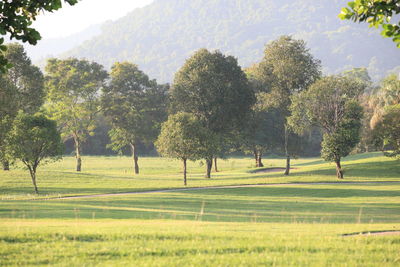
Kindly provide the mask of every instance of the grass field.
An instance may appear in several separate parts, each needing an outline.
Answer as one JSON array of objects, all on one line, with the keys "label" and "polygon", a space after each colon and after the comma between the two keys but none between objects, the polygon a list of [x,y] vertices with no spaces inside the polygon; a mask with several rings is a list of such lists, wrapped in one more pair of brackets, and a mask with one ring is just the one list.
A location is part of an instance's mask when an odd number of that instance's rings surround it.
[{"label": "grass field", "polygon": [[[317,159],[294,160],[292,176],[287,177],[279,173],[253,173],[251,158],[239,158],[218,161],[220,172],[214,173],[212,179],[204,179],[204,167],[198,162],[189,164],[188,186],[193,187],[251,184],[271,184],[257,187],[196,189],[155,193],[62,199],[47,199],[62,196],[73,196],[125,192],[135,192],[171,188],[183,188],[180,162],[166,159],[152,158],[141,158],[141,175],[132,176],[131,159],[114,157],[84,157],[84,171],[79,174],[74,172],[74,159],[70,158],[42,167],[38,174],[39,196],[34,196],[28,172],[22,169],[15,169],[10,172],[0,172],[0,266],[44,265],[73,266],[111,266],[242,266],[400,266],[400,235],[373,236],[369,235],[343,236],[344,234],[374,231],[400,231],[400,165],[398,161],[386,158],[377,153],[369,153],[350,157],[344,161],[345,181],[354,183],[324,183],[336,182],[334,165]],[[282,167],[285,161],[281,159],[265,159],[266,167]],[[323,184],[309,184],[316,181]]]}]

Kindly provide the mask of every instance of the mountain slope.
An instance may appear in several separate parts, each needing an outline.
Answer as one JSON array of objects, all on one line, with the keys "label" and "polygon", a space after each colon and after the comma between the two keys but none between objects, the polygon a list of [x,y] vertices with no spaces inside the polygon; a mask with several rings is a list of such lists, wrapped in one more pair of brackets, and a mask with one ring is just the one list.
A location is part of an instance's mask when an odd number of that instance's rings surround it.
[{"label": "mountain slope", "polygon": [[140,9],[135,10],[119,20],[103,25],[101,34],[64,54],[63,56],[85,57],[110,67],[115,61],[130,61],[136,63],[149,75],[163,82],[171,82],[174,74],[191,54],[199,48],[218,49],[225,53],[236,56],[243,68],[260,60],[266,43],[284,34],[290,34],[307,41],[312,53],[321,60],[326,72],[330,73],[361,66],[367,67],[374,78],[378,79],[388,71],[400,65],[400,50],[388,39],[383,39],[377,30],[369,29],[367,25],[340,21],[337,17],[341,7],[346,5],[346,0],[211,0],[157,0],[152,4]]}]

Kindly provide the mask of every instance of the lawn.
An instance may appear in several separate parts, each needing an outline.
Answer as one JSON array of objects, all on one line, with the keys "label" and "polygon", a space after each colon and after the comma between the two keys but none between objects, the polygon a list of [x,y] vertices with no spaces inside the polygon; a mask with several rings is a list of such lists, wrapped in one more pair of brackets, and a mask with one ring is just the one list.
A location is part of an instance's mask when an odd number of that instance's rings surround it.
[{"label": "lawn", "polygon": [[[400,165],[398,161],[386,158],[377,153],[350,156],[344,161],[345,181],[336,184],[334,165],[317,159],[300,159],[294,161],[292,174],[288,178],[280,173],[253,172],[251,158],[237,158],[219,161],[220,172],[214,173],[212,179],[203,178],[204,167],[198,162],[189,164],[189,187],[253,184],[267,184],[252,187],[192,189],[177,191],[183,187],[180,166],[180,162],[166,159],[144,158],[140,160],[142,173],[136,177],[132,174],[130,158],[118,157],[85,157],[84,162],[84,171],[78,174],[73,171],[74,159],[70,158],[42,167],[38,174],[39,196],[34,196],[27,171],[22,169],[15,169],[10,172],[0,172],[0,252],[0,266],[45,265],[99,266],[236,266],[398,266],[400,262],[400,235],[377,236],[373,235],[343,236],[347,234],[373,231],[400,231]],[[179,189],[166,192],[59,199],[53,197],[125,192],[135,192],[172,188]],[[283,167],[284,159],[265,159],[266,167]]]}]

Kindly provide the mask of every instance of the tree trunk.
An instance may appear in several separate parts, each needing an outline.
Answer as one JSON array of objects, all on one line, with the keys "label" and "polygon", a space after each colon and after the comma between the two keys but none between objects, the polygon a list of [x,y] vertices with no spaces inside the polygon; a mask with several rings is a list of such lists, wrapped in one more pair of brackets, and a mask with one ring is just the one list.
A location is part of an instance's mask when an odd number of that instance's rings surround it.
[{"label": "tree trunk", "polygon": [[255,164],[256,162],[255,166],[258,167],[259,167],[258,157],[258,153],[256,149],[254,149],[253,154],[254,154]]},{"label": "tree trunk", "polygon": [[215,172],[218,172],[217,159],[217,157],[215,157],[214,160],[214,168]]},{"label": "tree trunk", "polygon": [[4,160],[2,163],[4,172],[5,171],[9,171],[10,170],[10,166],[8,165],[10,165],[8,160]]},{"label": "tree trunk", "polygon": [[213,158],[210,158],[206,159],[206,166],[207,168],[205,177],[207,178],[211,178],[211,173],[213,162]]},{"label": "tree trunk", "polygon": [[336,159],[338,160],[335,160],[336,166],[336,171],[338,180],[339,179],[344,179],[343,172],[342,167],[341,169],[341,164],[340,159]]},{"label": "tree trunk", "polygon": [[290,171],[290,159],[291,161],[290,155],[287,155],[286,163],[286,167],[284,175],[289,175]]},{"label": "tree trunk", "polygon": [[262,154],[263,153],[259,152],[257,158],[257,164],[258,166],[256,167],[264,167],[263,163],[262,162]]},{"label": "tree trunk", "polygon": [[80,138],[74,137],[75,145],[76,155],[75,153],[77,163],[76,167],[76,171],[79,172],[81,171],[82,164],[81,153],[81,143],[79,139]]},{"label": "tree trunk", "polygon": [[289,132],[289,131],[286,125],[285,126],[285,133],[284,131],[285,142],[284,147],[285,145],[286,162],[286,167],[284,175],[289,175],[290,171],[290,158],[288,146]]},{"label": "tree trunk", "polygon": [[138,157],[137,152],[135,144],[131,144],[131,149],[134,162],[134,170],[135,174],[139,174],[139,172]]},{"label": "tree trunk", "polygon": [[36,169],[34,168],[28,167],[29,169],[32,180],[34,187],[34,189],[36,194],[39,194],[36,182]]},{"label": "tree trunk", "polygon": [[187,184],[187,159],[183,159],[183,166],[184,182],[185,187]]}]

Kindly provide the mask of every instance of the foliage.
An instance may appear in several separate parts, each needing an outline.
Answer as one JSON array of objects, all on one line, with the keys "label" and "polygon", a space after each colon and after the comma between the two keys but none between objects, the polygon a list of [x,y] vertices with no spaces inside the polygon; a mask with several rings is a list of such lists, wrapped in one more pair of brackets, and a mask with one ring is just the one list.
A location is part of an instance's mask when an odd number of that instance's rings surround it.
[{"label": "foliage", "polygon": [[[43,11],[49,11],[49,12],[60,9],[62,6],[62,0],[43,0],[39,1],[31,0],[21,0],[17,1],[0,1],[0,12],[1,16],[0,25],[0,35],[4,35],[8,34],[11,39],[13,38],[35,45],[41,37],[38,31],[31,27],[32,22],[36,20],[36,16]],[[0,38],[0,72],[4,72],[13,65],[11,64],[2,53],[8,49],[4,44],[4,38]],[[63,0],[68,4],[72,5],[76,4],[79,0]]]},{"label": "foliage", "polygon": [[156,142],[156,146],[159,153],[163,156],[180,159],[196,160],[208,157],[210,152],[209,151],[212,146],[213,136],[212,132],[201,123],[194,115],[189,113],[180,112],[169,116],[167,121],[163,123],[161,133]]},{"label": "foliage", "polygon": [[7,50],[3,55],[12,65],[6,74],[1,74],[0,81],[0,160],[3,164],[3,168],[8,171],[9,167],[9,164],[13,159],[6,154],[6,148],[5,137],[11,128],[12,122],[17,114],[17,111],[20,110],[32,114],[38,111],[44,100],[44,80],[43,75],[39,68],[31,64],[31,61],[26,54],[22,45],[15,43],[6,45]]},{"label": "foliage", "polygon": [[323,137],[322,148],[321,155],[324,160],[331,161],[338,161],[342,157],[349,155],[353,148],[359,143],[360,139],[360,134],[362,114],[362,107],[355,101],[350,101],[345,104],[345,113],[339,124],[334,132],[330,133],[325,133]]},{"label": "foliage", "polygon": [[238,64],[236,59],[231,56],[226,56],[217,51],[211,52],[205,49],[200,49],[190,58],[186,62],[176,75],[171,90],[171,109],[172,113],[181,112],[187,112],[193,114],[217,139],[218,149],[210,148],[207,159],[207,172],[206,176],[209,177],[212,157],[222,155],[227,149],[226,145],[231,141],[232,134],[240,130],[248,115],[251,107],[255,100],[254,94],[250,87],[246,76]]},{"label": "foliage", "polygon": [[100,90],[104,87],[106,79],[108,75],[101,65],[85,60],[80,60],[72,58],[66,60],[50,59],[46,67],[47,77],[46,75],[47,95],[48,104],[46,104],[49,114],[58,124],[61,129],[61,133],[64,140],[73,138],[75,145],[77,161],[77,171],[80,171],[81,166],[81,148],[82,142],[84,142],[88,135],[92,135],[96,125],[96,116],[100,109]]},{"label": "foliage", "polygon": [[9,81],[15,87],[17,96],[13,104],[18,109],[22,110],[27,113],[33,114],[39,110],[43,103],[45,95],[44,84],[44,78],[42,72],[38,67],[33,65],[25,50],[23,46],[17,43],[13,43],[6,45],[7,49],[3,56],[12,64],[12,66],[5,75]]},{"label": "foliage", "polygon": [[333,160],[337,165],[337,172],[338,178],[343,178],[343,174],[340,163],[341,158],[347,156],[359,141],[362,115],[362,108],[358,102],[359,97],[365,89],[365,84],[345,77],[328,76],[321,79],[311,86],[309,90],[294,96],[292,99],[293,103],[291,107],[291,115],[289,122],[292,128],[297,132],[301,132],[313,125],[319,126],[323,130],[322,155],[325,160]]},{"label": "foliage", "polygon": [[[266,45],[263,59],[258,65],[259,70],[256,73],[256,75],[268,94],[270,105],[277,108],[285,119],[290,115],[291,95],[301,92],[305,90],[320,77],[321,73],[320,68],[320,61],[313,57],[303,40],[297,40],[289,36],[281,36],[280,38]],[[298,142],[290,139],[294,138],[298,139],[291,130],[286,120],[282,125],[282,132],[284,137],[281,146],[285,153],[287,158],[287,162],[285,174],[289,175],[290,167],[290,157],[297,154],[301,149]]]},{"label": "foliage", "polygon": [[38,193],[36,182],[36,173],[37,167],[47,161],[60,159],[63,151],[63,145],[61,141],[61,137],[57,129],[56,123],[42,115],[29,115],[20,112],[14,121],[12,129],[9,133],[7,139],[9,152],[13,158],[21,160],[23,163],[29,170],[36,193]]},{"label": "foliage", "polygon": [[16,99],[16,89],[6,76],[4,74],[0,74],[0,162],[7,164],[10,159],[6,152],[6,137],[11,128],[13,120],[17,113],[17,106],[15,105]]},{"label": "foliage", "polygon": [[387,152],[385,153],[387,156],[400,158],[400,103],[395,105],[390,105],[385,108],[385,112],[381,120],[378,122],[373,131],[376,144],[377,145],[382,148],[392,150],[391,152]]},{"label": "foliage", "polygon": [[374,27],[377,28],[382,27],[382,36],[392,38],[400,49],[400,21],[393,24],[391,20],[394,18],[398,19],[398,15],[400,12],[400,4],[398,0],[356,0],[348,3],[348,7],[342,8],[341,12],[338,16],[342,19],[352,20],[356,22],[365,22],[369,23],[370,27]]},{"label": "foliage", "polygon": [[152,80],[135,65],[127,62],[115,63],[111,71],[111,80],[109,86],[103,87],[102,105],[103,113],[111,120],[112,128],[109,133],[112,142],[111,147],[114,150],[119,151],[128,145],[132,147],[132,153],[135,159],[135,172],[138,173],[137,157],[135,149],[136,145],[140,142],[147,144],[152,143],[156,138],[159,132],[160,125],[164,120],[166,116],[167,90],[167,86],[157,85],[156,81]]}]

